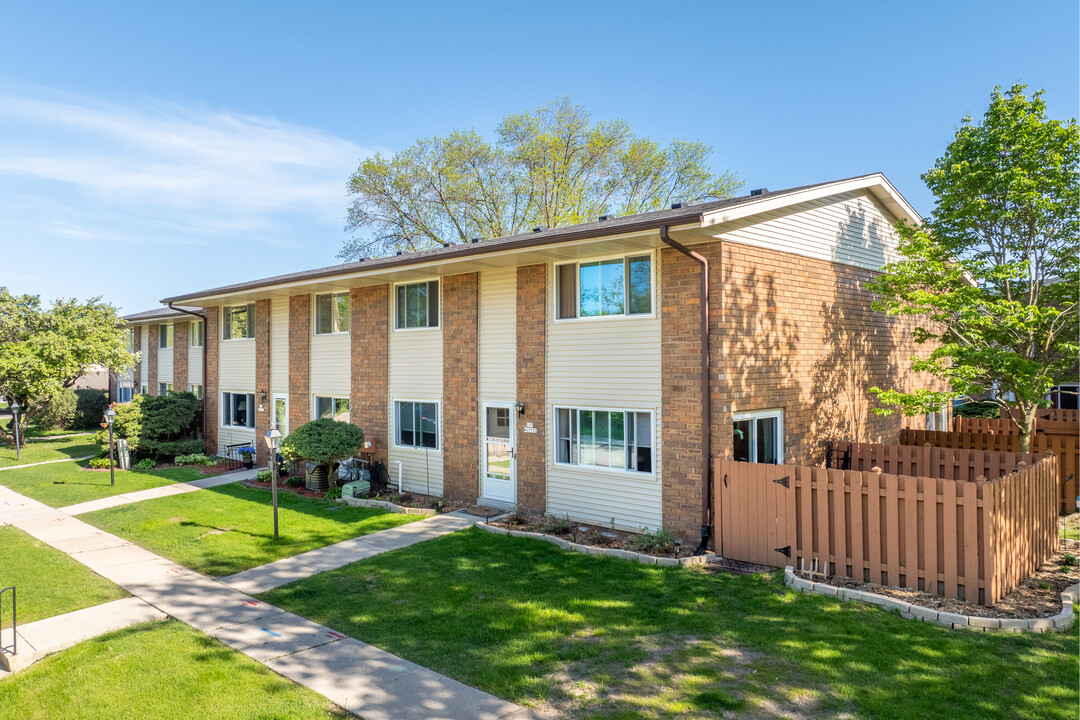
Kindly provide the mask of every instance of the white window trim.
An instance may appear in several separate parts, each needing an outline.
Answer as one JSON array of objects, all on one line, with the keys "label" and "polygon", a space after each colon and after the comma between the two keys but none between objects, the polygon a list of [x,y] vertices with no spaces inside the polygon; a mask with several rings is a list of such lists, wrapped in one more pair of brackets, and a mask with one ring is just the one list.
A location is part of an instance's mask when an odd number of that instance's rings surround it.
[{"label": "white window trim", "polygon": [[[637,321],[653,319],[657,318],[659,270],[659,255],[655,250],[645,249],[638,252],[627,252],[581,258],[573,260],[552,262],[550,266],[551,308],[551,320],[553,324],[600,322]],[[651,280],[650,284],[651,294],[651,313],[613,315],[564,318],[558,318],[559,302],[558,267],[563,265],[588,263],[645,256],[650,256]],[[579,289],[576,302],[580,303]]]},{"label": "white window trim", "polygon": [[[219,398],[218,416],[219,428],[224,429],[228,429],[233,431],[254,432],[255,428],[254,425],[250,427],[246,426],[227,425],[222,422],[222,407],[224,404],[224,394],[227,393],[234,395],[238,394],[255,396],[257,394],[253,391],[223,389],[218,391]],[[257,413],[257,406],[255,405]]]},{"label": "white window trim", "polygon": [[785,411],[781,408],[768,409],[755,411],[742,411],[733,413],[732,423],[744,420],[752,420],[772,418],[777,418],[777,451],[778,465],[783,465],[785,456],[784,431],[784,420],[783,415]]},{"label": "white window trim", "polygon": [[[277,429],[286,437],[289,433],[290,412],[289,403],[289,395],[284,393],[275,393],[272,395],[270,424],[276,424],[276,402],[280,399],[285,401],[285,428],[278,427]],[[351,406],[350,411],[351,414]]]},{"label": "white window trim", "polygon": [[[441,332],[443,325],[443,300],[442,296],[444,283],[442,276],[434,276],[424,279],[419,279],[396,283],[392,287],[392,295],[390,304],[390,326],[394,332],[415,332],[436,331]],[[435,326],[430,326],[410,328],[400,328],[396,327],[397,317],[397,287],[433,282],[438,282],[439,303],[438,318],[439,324]]]},{"label": "white window trim", "polygon": [[[1060,409],[1060,402],[1062,391],[1069,392],[1080,392],[1080,384],[1071,382],[1064,382],[1054,386],[1046,396],[1046,400],[1051,409]],[[1053,395],[1055,390],[1058,391],[1058,405],[1053,405]]]},{"label": "white window trim", "polygon": [[[201,320],[193,320],[189,325],[189,347],[203,347],[205,343],[205,322]],[[194,344],[196,335],[194,331],[195,327],[202,324],[202,342],[198,345]]]},{"label": "white window trim", "polygon": [[189,388],[188,392],[190,392],[195,395],[197,399],[202,399],[202,395],[196,393],[195,388],[197,385],[201,388],[204,393],[206,388],[201,384],[189,383]]},{"label": "white window trim", "polygon": [[[349,402],[349,407],[350,421],[351,423],[352,416],[351,397],[347,395],[328,394],[318,393],[312,393],[310,402],[312,420],[319,419],[317,408],[317,398],[329,398],[332,402],[336,400],[345,400]],[[279,394],[274,397],[284,397]]]},{"label": "white window trim", "polygon": [[[659,482],[661,477],[659,465],[659,453],[657,436],[657,420],[660,412],[655,408],[620,408],[587,406],[583,405],[577,406],[560,404],[551,406],[551,416],[549,420],[551,431],[552,465],[562,468],[569,468],[575,471],[596,472],[642,481]],[[558,437],[557,414],[558,410],[647,413],[651,414],[650,431],[653,470],[646,472],[624,468],[614,468],[588,464],[563,462],[558,460]]]},{"label": "white window trim", "polygon": [[254,303],[243,303],[234,305],[221,305],[220,320],[221,330],[220,328],[221,342],[232,342],[255,341],[254,333],[251,337],[247,337],[235,338],[237,337],[227,338],[224,337],[224,329],[226,325],[226,311],[232,308],[251,305],[252,309],[251,317],[248,319],[254,332]]},{"label": "white window trim", "polygon": [[[159,327],[158,350],[164,350],[166,349],[171,350],[175,347],[175,331],[173,323],[160,323]],[[162,336],[161,329],[166,328],[165,337],[168,340],[169,344],[163,346],[161,343]]]},{"label": "white window trim", "polygon": [[[351,291],[342,291],[318,293],[313,293],[311,302],[312,308],[312,317],[311,321],[312,335],[323,337],[327,336],[346,335],[350,335],[350,330],[337,330],[330,332],[318,332],[318,316],[317,299],[319,296],[328,295],[333,296],[344,295],[349,299],[351,316]],[[334,317],[334,325],[337,321],[337,317],[335,312]],[[351,317],[350,319],[350,329],[351,327]]]},{"label": "white window trim", "polygon": [[[437,400],[417,398],[396,398],[391,399],[392,421],[392,432],[393,444],[395,448],[408,450],[442,452],[443,416],[441,401]],[[397,435],[398,429],[398,403],[419,403],[435,405],[437,414],[436,431],[436,447],[432,448],[421,446],[399,444]]]}]

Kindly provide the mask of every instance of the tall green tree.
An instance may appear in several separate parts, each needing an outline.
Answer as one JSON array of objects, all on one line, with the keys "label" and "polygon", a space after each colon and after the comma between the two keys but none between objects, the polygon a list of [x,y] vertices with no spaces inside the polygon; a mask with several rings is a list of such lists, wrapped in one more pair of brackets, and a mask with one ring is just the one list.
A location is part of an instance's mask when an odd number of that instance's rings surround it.
[{"label": "tall green tree", "polygon": [[[20,439],[24,439],[27,418],[96,365],[106,366],[115,371],[122,371],[133,367],[135,358],[126,348],[124,333],[116,309],[98,297],[82,302],[72,299],[59,299],[46,309],[36,295],[14,295],[0,285],[0,395],[17,401],[23,409],[20,415]],[[4,424],[0,426],[0,439],[14,442],[14,430]]]},{"label": "tall green tree", "polygon": [[993,402],[1009,410],[1017,426],[1024,452],[1029,450],[1035,413],[1053,386],[1076,376],[1078,348],[1078,229],[1080,136],[1074,119],[1064,123],[1047,118],[1041,90],[1027,97],[1024,84],[1005,92],[996,87],[981,124],[966,116],[945,153],[922,178],[938,200],[933,214],[920,226],[899,223],[901,261],[887,265],[882,276],[870,287],[882,297],[873,307],[892,315],[913,315],[927,322],[915,334],[915,341],[935,346],[927,359],[913,362],[913,370],[928,372],[949,382],[950,392],[873,390],[881,400],[911,415],[937,410],[951,402],[990,392]]},{"label": "tall green tree", "polygon": [[376,156],[362,162],[349,179],[348,190],[352,197],[345,228],[358,234],[346,242],[338,257],[348,260],[395,251],[409,251],[468,241],[474,237],[498,237],[516,234],[536,226],[557,227],[594,220],[601,214],[627,215],[663,208],[675,201],[691,203],[731,197],[743,184],[732,172],[712,173],[708,164],[712,149],[699,141],[674,140],[665,148],[649,138],[635,136],[626,120],[594,121],[586,108],[564,97],[546,104],[534,112],[507,115],[498,126],[494,143],[471,131],[455,130],[445,137],[424,138],[391,157]]}]

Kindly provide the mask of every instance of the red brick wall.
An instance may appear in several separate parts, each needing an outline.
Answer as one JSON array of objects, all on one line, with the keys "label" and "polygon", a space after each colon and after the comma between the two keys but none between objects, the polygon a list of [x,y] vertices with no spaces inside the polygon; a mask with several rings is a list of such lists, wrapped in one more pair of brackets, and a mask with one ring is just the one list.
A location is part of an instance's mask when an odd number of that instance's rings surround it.
[{"label": "red brick wall", "polygon": [[174,322],[173,372],[173,383],[174,391],[180,392],[187,391],[189,386],[188,373],[188,357],[190,341],[189,337],[190,321]]},{"label": "red brick wall", "polygon": [[260,300],[255,303],[255,396],[256,400],[255,431],[256,465],[266,466],[269,460],[269,451],[266,446],[264,438],[270,428],[273,406],[273,399],[270,393],[271,331],[271,300]]},{"label": "red brick wall", "polygon": [[442,277],[443,364],[443,424],[444,494],[455,500],[475,501],[479,496],[478,335],[478,273],[470,273]]},{"label": "red brick wall", "polygon": [[148,326],[148,345],[147,374],[148,394],[154,396],[158,395],[158,364],[159,324],[153,323]]},{"label": "red brick wall", "polygon": [[[546,512],[546,337],[547,309],[546,264],[517,267],[517,400],[525,405],[524,415],[517,415],[517,464],[518,506],[524,511]],[[524,431],[527,422],[532,422],[538,432],[529,434]]]},{"label": "red brick wall", "polygon": [[202,309],[207,321],[204,328],[205,366],[203,370],[204,383],[204,404],[203,433],[207,453],[217,454],[218,449],[218,430],[221,420],[218,374],[218,364],[220,341],[220,309],[216,307],[206,307]]},{"label": "red brick wall", "polygon": [[387,464],[388,400],[389,293],[388,284],[352,289],[350,295],[350,336],[351,382],[350,419],[364,431],[365,439],[373,443],[373,459]]},{"label": "red brick wall", "polygon": [[[141,359],[135,363],[133,371],[133,393],[139,393],[141,386]],[[137,326],[133,328],[133,348],[135,353],[141,353],[141,348],[142,326]]]},{"label": "red brick wall", "polygon": [[310,377],[310,355],[312,311],[310,294],[290,296],[289,303],[289,426],[290,433],[311,420]]}]

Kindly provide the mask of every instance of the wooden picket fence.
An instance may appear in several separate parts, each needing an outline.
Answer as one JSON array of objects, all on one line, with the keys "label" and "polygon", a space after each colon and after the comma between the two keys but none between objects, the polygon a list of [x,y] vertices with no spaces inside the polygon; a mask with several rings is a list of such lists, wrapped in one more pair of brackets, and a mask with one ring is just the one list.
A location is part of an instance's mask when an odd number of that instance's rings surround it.
[{"label": "wooden picket fence", "polygon": [[[1060,434],[1074,436],[1080,435],[1080,411],[1071,409],[1041,408],[1036,412],[1034,427],[1035,433]],[[973,418],[953,416],[951,428],[953,432],[960,432],[999,434],[1018,434],[1018,427],[1010,418],[1004,408],[998,418]]]},{"label": "wooden picket fence", "polygon": [[[1052,453],[1058,457],[1058,500],[1060,513],[1067,514],[1077,511],[1078,480],[1080,476],[1080,437],[1076,433],[1068,434],[1037,433],[1032,439],[1031,449],[1034,454]],[[900,433],[900,444],[906,446],[922,446],[929,445],[935,448],[941,448],[1011,453],[1019,449],[1019,437],[1014,434],[993,434],[981,432],[953,432],[904,429]]]},{"label": "wooden picket fence", "polygon": [[[1039,457],[1029,466],[1024,458],[981,458],[977,452],[930,453],[931,457],[883,451],[879,455],[899,468],[939,468],[955,477],[923,477],[876,470],[847,470],[812,467],[752,464],[717,458],[714,469],[720,486],[714,509],[718,527],[718,551],[727,558],[771,565],[789,564],[809,570],[812,565],[835,574],[883,584],[904,586],[979,604],[992,605],[1046,560],[1057,549],[1057,514],[1053,493],[1057,475],[1057,457],[1050,455]],[[967,481],[973,472],[1012,466],[1015,470],[991,479],[978,475]],[[963,468],[964,456],[972,463]]]}]

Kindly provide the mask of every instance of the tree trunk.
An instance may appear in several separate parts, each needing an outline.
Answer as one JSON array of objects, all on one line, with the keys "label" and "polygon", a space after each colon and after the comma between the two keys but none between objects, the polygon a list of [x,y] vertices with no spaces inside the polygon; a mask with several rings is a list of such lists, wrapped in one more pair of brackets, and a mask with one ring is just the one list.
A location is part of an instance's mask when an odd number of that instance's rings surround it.
[{"label": "tree trunk", "polygon": [[1027,453],[1031,452],[1031,445],[1034,432],[1035,416],[1038,406],[1033,403],[1022,403],[1018,403],[1020,418],[1014,418],[1014,421],[1017,425],[1019,433],[1019,452]]}]

